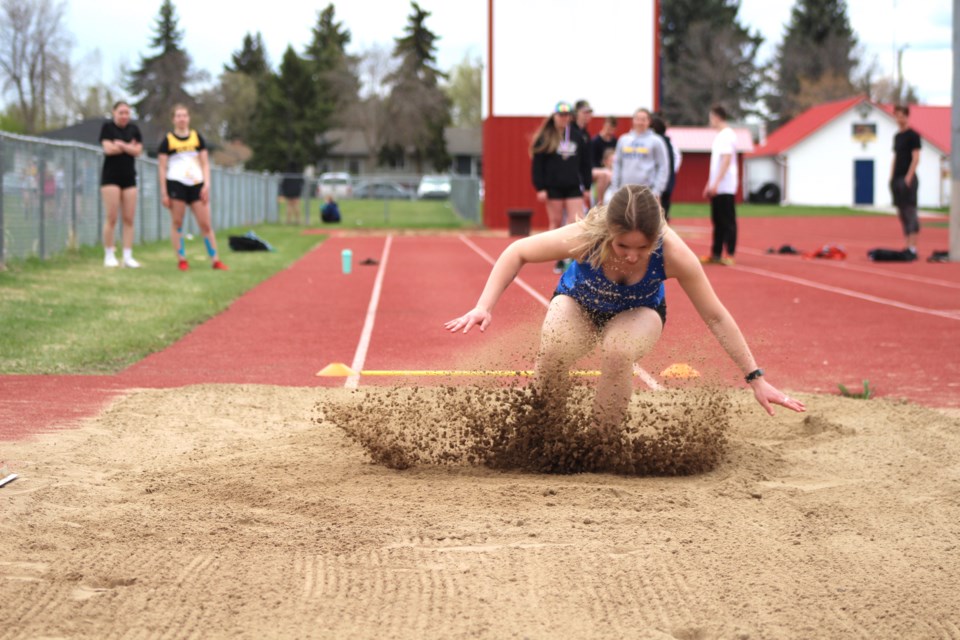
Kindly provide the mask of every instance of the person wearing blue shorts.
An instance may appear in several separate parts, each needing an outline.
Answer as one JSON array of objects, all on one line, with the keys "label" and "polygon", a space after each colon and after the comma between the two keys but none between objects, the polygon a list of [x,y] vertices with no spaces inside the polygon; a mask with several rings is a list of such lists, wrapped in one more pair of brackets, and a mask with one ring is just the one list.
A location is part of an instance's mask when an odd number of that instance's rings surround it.
[{"label": "person wearing blue shorts", "polygon": [[608,205],[594,207],[584,220],[512,243],[498,258],[474,309],[444,324],[447,331],[467,333],[474,325],[484,332],[492,321],[492,311],[499,298],[524,265],[570,258],[574,261],[561,278],[544,320],[536,366],[536,384],[555,399],[564,397],[569,386],[568,372],[572,364],[600,344],[601,373],[593,405],[593,419],[600,430],[614,431],[624,419],[632,390],[633,364],[652,350],[662,333],[666,316],[663,280],[675,278],[722,347],[744,375],[760,405],[772,416],[774,403],[796,411],[805,411],[804,403],[791,398],[766,381],[736,323],[713,290],[696,255],[666,223],[659,200],[650,188],[630,183],[617,190]]}]

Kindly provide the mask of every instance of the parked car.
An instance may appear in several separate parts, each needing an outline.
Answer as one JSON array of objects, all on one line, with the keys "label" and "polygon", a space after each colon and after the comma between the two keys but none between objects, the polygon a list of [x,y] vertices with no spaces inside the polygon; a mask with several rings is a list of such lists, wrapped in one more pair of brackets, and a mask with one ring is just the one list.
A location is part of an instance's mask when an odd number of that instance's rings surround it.
[{"label": "parked car", "polygon": [[318,198],[324,198],[328,195],[332,195],[336,199],[349,198],[352,194],[352,180],[349,173],[337,172],[322,173],[318,181],[317,192]]},{"label": "parked car", "polygon": [[425,175],[421,179],[417,189],[417,197],[421,199],[448,199],[451,194],[451,180],[449,176],[439,175]]},{"label": "parked car", "polygon": [[415,195],[414,192],[397,183],[386,181],[371,181],[357,183],[353,189],[353,197],[357,198],[380,199],[413,199]]},{"label": "parked car", "polygon": [[2,181],[3,189],[4,193],[11,193],[15,191],[19,191],[23,189],[26,180],[16,173],[11,172],[9,173],[4,173]]}]

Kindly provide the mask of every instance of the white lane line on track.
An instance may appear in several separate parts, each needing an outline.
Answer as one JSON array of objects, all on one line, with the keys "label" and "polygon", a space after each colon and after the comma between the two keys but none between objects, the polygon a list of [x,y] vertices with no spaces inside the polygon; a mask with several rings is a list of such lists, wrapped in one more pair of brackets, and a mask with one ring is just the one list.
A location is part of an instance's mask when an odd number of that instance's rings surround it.
[{"label": "white lane line on track", "polygon": [[[638,376],[651,390],[657,390],[662,387],[653,376],[647,372],[636,363],[634,363],[634,374]],[[549,306],[549,300],[520,278],[516,277],[514,282],[538,301],[545,306]],[[495,264],[495,259],[493,258],[481,248],[461,233],[458,237],[469,247],[491,265]]]},{"label": "white lane line on track", "polygon": [[[890,270],[859,265],[835,260],[811,259],[803,262],[813,265],[878,275],[884,278],[892,278],[955,289],[960,289],[960,283],[953,282],[911,274],[900,273]],[[738,248],[738,252],[769,258],[783,258],[780,256],[749,248]]]},{"label": "white lane line on track", "polygon": [[960,315],[955,312],[931,309],[871,295],[843,288],[826,285],[821,283],[758,268],[737,265],[729,268],[770,278],[777,279],[812,288],[905,310],[953,320],[960,321]]},{"label": "white lane line on track", "polygon": [[[351,367],[353,371],[359,372],[363,369],[375,321],[376,313],[381,293],[383,280],[388,261],[392,240],[392,235],[388,235],[385,242],[369,303],[364,324]],[[358,372],[347,378],[344,387],[350,389],[354,389],[358,386],[360,376]]]},{"label": "white lane line on track", "polygon": [[[514,282],[533,297],[545,306],[549,306],[549,300],[533,288],[521,278],[515,277]],[[462,234],[458,236],[464,243],[491,265],[495,265],[495,259],[493,258],[481,248]]]},{"label": "white lane line on track", "polygon": [[[892,278],[955,289],[960,289],[960,283],[910,274],[899,273],[891,270],[848,263],[843,261],[816,259],[804,261],[811,265],[855,271],[877,275],[887,278]],[[746,254],[775,259],[783,259],[783,255],[773,254],[753,248],[738,246],[737,251]],[[700,233],[705,236],[710,228],[679,225],[670,225],[678,233]],[[705,248],[709,246],[701,243]]]}]

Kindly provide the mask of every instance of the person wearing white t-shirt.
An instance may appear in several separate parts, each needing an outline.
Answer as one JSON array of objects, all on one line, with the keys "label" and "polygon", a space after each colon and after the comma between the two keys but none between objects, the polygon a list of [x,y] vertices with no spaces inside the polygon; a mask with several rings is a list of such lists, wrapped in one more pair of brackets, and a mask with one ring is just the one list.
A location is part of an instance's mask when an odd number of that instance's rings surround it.
[{"label": "person wearing white t-shirt", "polygon": [[[719,105],[715,105],[710,110],[709,117],[710,127],[718,131],[712,145],[709,177],[703,192],[703,196],[710,199],[713,233],[711,253],[700,258],[702,263],[732,265],[734,261],[737,236],[737,226],[735,206],[735,195],[738,183],[738,170],[735,132],[728,126],[726,109]],[[725,247],[727,256],[722,256]]]}]

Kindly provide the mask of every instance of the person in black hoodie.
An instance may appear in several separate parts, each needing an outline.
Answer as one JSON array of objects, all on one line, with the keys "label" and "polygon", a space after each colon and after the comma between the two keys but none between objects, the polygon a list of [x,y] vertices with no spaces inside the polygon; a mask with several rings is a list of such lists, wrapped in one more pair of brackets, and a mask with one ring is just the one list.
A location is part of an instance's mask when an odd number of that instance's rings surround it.
[{"label": "person in black hoodie", "polygon": [[671,203],[671,198],[676,182],[676,173],[679,168],[678,158],[679,154],[673,146],[670,137],[666,135],[667,123],[661,115],[654,115],[651,120],[650,128],[662,139],[666,147],[668,160],[669,174],[667,185],[660,197],[661,203],[667,222],[671,221],[669,215]]},{"label": "person in black hoodie", "polygon": [[[574,106],[574,118],[573,127],[579,135],[590,160],[592,169],[592,147],[591,136],[588,130],[588,126],[593,116],[593,109],[587,100],[581,99],[576,102]],[[584,201],[584,211],[588,211],[592,205],[591,199],[590,195],[593,181],[593,174],[591,169],[590,179],[582,185]]]},{"label": "person in black hoodie", "polygon": [[[550,116],[545,119],[535,134],[530,149],[532,161],[532,180],[538,200],[546,204],[549,229],[555,229],[563,225],[564,211],[575,221],[581,217],[584,209],[583,202],[584,185],[589,185],[591,181],[591,163],[589,153],[589,144],[585,144],[581,136],[572,123],[573,111],[569,103],[559,102]],[[560,260],[555,267],[555,271],[561,272],[566,265]]]},{"label": "person in black hoodie", "polygon": [[615,151],[618,139],[616,133],[618,122],[617,118],[612,115],[604,119],[604,123],[598,135],[591,139],[591,157],[593,169],[592,174],[593,182],[596,189],[596,203],[603,203],[606,192],[612,180],[612,170],[607,166],[608,158],[607,151]]}]

